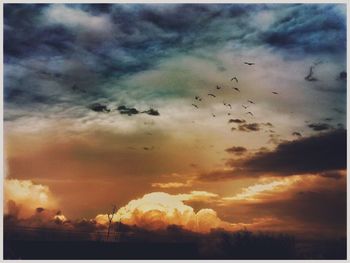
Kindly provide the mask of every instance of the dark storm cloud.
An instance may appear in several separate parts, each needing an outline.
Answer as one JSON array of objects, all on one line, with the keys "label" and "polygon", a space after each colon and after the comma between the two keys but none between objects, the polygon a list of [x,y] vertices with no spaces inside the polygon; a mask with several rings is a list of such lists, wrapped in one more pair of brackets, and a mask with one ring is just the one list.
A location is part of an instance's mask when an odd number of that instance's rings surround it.
[{"label": "dark storm cloud", "polygon": [[234,168],[230,171],[215,171],[211,173],[202,175],[202,179],[207,180],[212,180],[231,179],[248,176],[262,176],[271,174],[278,176],[286,176],[298,174],[323,173],[336,170],[341,170],[346,169],[346,130],[342,129],[338,129],[333,131],[310,137],[300,139],[279,144],[275,150],[259,152],[251,156],[242,159],[229,161],[228,165]]},{"label": "dark storm cloud", "polygon": [[311,123],[313,124],[309,124],[308,127],[315,131],[321,131],[328,130],[332,128],[332,126],[326,123]]},{"label": "dark storm cloud", "polygon": [[241,155],[247,152],[247,149],[244,147],[238,146],[234,146],[232,147],[231,147],[225,150],[226,152],[231,153],[237,155]]},{"label": "dark storm cloud", "polygon": [[[32,111],[40,111],[37,103],[45,100],[30,93],[36,93],[45,98],[55,96],[57,101],[47,101],[49,105],[60,104],[63,99],[68,103],[63,107],[92,104],[96,100],[108,98],[124,88],[118,85],[118,81],[135,73],[156,67],[161,59],[187,54],[196,49],[217,49],[234,43],[239,46],[252,47],[269,45],[282,50],[293,48],[299,48],[309,52],[313,51],[336,52],[343,54],[345,35],[345,21],[336,5],[295,5],[187,4],[148,5],[132,4],[73,4],[69,5],[17,4],[4,4],[4,82],[5,102]],[[250,20],[262,10],[271,11],[276,22],[264,29],[251,25]],[[84,97],[77,93],[71,94],[73,85],[84,89]],[[170,92],[156,94],[163,97]],[[57,19],[52,14],[58,14],[61,18]],[[117,83],[111,88],[110,82]]]},{"label": "dark storm cloud", "polygon": [[346,31],[346,17],[339,12],[339,8],[345,8],[345,5],[320,5],[308,4],[306,5],[299,5],[289,6],[284,14],[280,16],[270,28],[261,34],[261,39],[271,46],[280,49],[284,49],[308,53],[323,53],[340,52],[344,53],[346,49],[346,34],[343,33]]}]

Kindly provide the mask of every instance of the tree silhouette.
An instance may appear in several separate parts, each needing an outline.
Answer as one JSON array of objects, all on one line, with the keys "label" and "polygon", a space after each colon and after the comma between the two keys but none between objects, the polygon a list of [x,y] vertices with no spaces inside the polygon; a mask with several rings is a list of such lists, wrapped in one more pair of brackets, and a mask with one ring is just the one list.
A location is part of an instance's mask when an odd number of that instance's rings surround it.
[{"label": "tree silhouette", "polygon": [[108,214],[108,219],[109,221],[107,233],[107,240],[109,240],[110,229],[114,215],[116,211],[116,207],[117,206],[113,205],[112,213],[110,214]]}]

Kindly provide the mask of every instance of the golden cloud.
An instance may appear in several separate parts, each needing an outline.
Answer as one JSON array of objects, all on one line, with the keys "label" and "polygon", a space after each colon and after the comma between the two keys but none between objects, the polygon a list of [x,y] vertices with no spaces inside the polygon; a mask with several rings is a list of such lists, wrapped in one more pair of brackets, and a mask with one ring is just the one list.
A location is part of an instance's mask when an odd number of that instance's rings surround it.
[{"label": "golden cloud", "polygon": [[[233,230],[233,225],[220,219],[215,211],[211,209],[201,209],[196,213],[191,206],[184,204],[184,200],[190,200],[208,198],[217,196],[216,194],[200,191],[194,191],[188,194],[183,194],[173,195],[162,192],[155,192],[144,195],[142,198],[130,201],[126,206],[120,208],[113,218],[113,222],[121,222],[125,224],[133,225],[152,230],[163,229],[170,225],[178,225],[188,230],[205,233],[210,231],[213,228],[223,228],[227,230]],[[98,214],[95,219],[98,224],[108,224],[108,214]]]}]

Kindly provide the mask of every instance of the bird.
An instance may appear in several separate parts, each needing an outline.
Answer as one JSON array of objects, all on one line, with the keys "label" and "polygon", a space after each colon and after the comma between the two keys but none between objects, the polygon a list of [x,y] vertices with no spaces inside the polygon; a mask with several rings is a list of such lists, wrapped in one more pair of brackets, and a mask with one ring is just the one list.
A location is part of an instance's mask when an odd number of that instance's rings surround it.
[{"label": "bird", "polygon": [[216,89],[220,90],[218,89],[221,89],[221,87],[217,85],[216,88]]},{"label": "bird", "polygon": [[249,100],[246,101],[250,102],[248,103],[255,104],[253,101]]},{"label": "bird", "polygon": [[251,114],[249,115],[254,116],[252,112],[248,112],[245,114]]},{"label": "bird", "polygon": [[217,97],[213,94],[209,93],[208,96]]},{"label": "bird", "polygon": [[251,66],[251,65],[255,65],[255,63],[251,62],[244,62],[244,64]]},{"label": "bird", "polygon": [[277,95],[279,93],[275,92],[272,92],[272,93]]},{"label": "bird", "polygon": [[237,77],[233,77],[232,79],[231,77],[231,81],[235,80],[238,84],[238,80]]},{"label": "bird", "polygon": [[242,105],[243,108],[246,109],[248,108],[248,106]]},{"label": "bird", "polygon": [[198,106],[196,104],[192,104],[192,105],[198,109]]},{"label": "bird", "polygon": [[304,79],[307,81],[317,81],[318,79],[314,77],[313,76],[313,66],[311,66],[309,72],[309,73]]},{"label": "bird", "polygon": [[233,87],[233,89],[239,92],[240,92],[239,88]]}]

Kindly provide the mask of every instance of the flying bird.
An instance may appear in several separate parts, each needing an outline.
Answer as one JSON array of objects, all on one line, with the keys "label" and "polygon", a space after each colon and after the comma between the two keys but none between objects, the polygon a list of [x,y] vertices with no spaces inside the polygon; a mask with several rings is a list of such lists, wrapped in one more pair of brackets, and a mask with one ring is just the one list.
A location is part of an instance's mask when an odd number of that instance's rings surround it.
[{"label": "flying bird", "polygon": [[309,73],[304,79],[307,81],[317,81],[318,79],[314,77],[313,76],[313,66],[311,66],[309,72]]},{"label": "flying bird", "polygon": [[252,62],[251,62],[244,62],[244,64],[251,66],[256,64]]},{"label": "flying bird", "polygon": [[192,105],[198,109],[198,106],[196,104],[192,104]]},{"label": "flying bird", "polygon": [[254,116],[252,112],[248,112],[245,114],[251,114],[249,115]]},{"label": "flying bird", "polygon": [[253,101],[249,100],[246,101],[250,102],[248,103],[255,104]]},{"label": "flying bird", "polygon": [[279,93],[275,92],[272,92],[272,93],[277,95]]},{"label": "flying bird", "polygon": [[239,88],[233,87],[233,89],[239,92],[240,92]]},{"label": "flying bird", "polygon": [[238,80],[237,77],[233,77],[232,79],[231,77],[231,81],[235,80],[238,84]]},{"label": "flying bird", "polygon": [[217,97],[213,94],[209,93],[208,96]]}]

